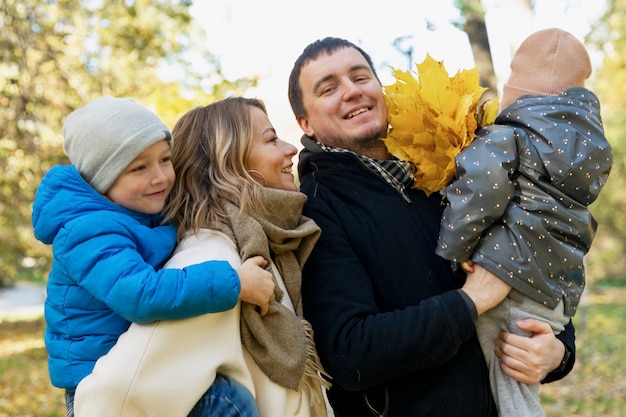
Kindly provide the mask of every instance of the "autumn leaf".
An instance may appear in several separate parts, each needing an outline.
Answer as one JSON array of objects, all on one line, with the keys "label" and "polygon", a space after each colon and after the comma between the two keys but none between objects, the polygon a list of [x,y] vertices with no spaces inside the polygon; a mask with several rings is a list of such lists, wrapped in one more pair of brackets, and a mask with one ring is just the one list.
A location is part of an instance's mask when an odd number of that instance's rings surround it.
[{"label": "autumn leaf", "polygon": [[388,151],[398,159],[410,161],[415,166],[415,180],[413,186],[422,189],[428,194],[442,190],[455,174],[455,156],[472,142],[478,129],[494,122],[498,107],[498,100],[493,100],[480,104],[479,100],[486,88],[479,86],[479,76],[477,68],[457,72],[454,76],[450,77],[442,62],[433,59],[428,53],[423,63],[416,65],[417,72],[416,77],[408,71],[394,70],[395,83],[384,87],[385,97],[389,116],[390,132],[384,141]]}]

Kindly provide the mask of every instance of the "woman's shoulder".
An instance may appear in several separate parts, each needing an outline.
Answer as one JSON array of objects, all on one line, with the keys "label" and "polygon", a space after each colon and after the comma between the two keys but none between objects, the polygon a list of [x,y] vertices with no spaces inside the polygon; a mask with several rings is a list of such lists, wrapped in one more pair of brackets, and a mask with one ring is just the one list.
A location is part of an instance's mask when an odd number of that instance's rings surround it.
[{"label": "woman's shoulder", "polygon": [[190,265],[212,260],[225,260],[229,262],[234,269],[238,268],[241,264],[241,259],[234,241],[223,232],[214,229],[200,228],[196,234],[193,231],[187,232],[174,251],[171,257],[165,266],[167,268],[181,268]]}]

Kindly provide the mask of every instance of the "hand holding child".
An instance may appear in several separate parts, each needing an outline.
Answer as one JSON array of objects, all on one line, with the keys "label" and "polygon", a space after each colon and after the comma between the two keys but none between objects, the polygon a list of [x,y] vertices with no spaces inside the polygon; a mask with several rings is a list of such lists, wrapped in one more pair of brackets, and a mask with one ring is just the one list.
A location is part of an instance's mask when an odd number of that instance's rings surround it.
[{"label": "hand holding child", "polygon": [[508,284],[478,264],[472,265],[473,272],[468,273],[465,284],[463,285],[462,290],[469,295],[475,304],[477,311],[479,315],[488,310],[494,307],[502,301],[508,294],[511,288]]}]

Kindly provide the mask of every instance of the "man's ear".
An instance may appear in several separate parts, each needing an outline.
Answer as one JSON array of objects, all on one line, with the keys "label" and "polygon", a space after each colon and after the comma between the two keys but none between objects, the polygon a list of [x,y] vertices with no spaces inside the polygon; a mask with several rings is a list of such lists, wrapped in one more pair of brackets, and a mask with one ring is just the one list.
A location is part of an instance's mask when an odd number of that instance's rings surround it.
[{"label": "man's ear", "polygon": [[296,120],[298,124],[301,129],[307,136],[314,137],[314,131],[311,126],[306,117],[302,116],[298,116],[297,115]]}]

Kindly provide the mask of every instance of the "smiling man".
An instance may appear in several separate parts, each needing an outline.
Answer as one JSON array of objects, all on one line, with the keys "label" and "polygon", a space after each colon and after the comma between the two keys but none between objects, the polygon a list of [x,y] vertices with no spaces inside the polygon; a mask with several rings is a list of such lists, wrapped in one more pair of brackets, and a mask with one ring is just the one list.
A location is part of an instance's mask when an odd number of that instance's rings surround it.
[{"label": "smiling man", "polygon": [[[337,417],[352,416],[493,416],[497,414],[490,391],[487,369],[475,332],[474,320],[505,297],[509,286],[480,267],[466,277],[453,275],[450,264],[435,254],[442,210],[441,197],[412,188],[413,172],[410,164],[390,157],[381,138],[387,134],[387,112],[381,86],[370,57],[359,47],[343,39],[326,38],[308,45],[296,62],[289,78],[289,100],[298,123],[304,133],[299,165],[301,191],[309,196],[303,214],[315,220],[322,229],[322,235],[304,268],[302,288],[304,315],[313,326],[317,348],[326,370],[334,379],[328,397]],[[539,382],[549,374],[551,380],[563,377],[573,367],[574,333],[571,323],[558,338],[541,322],[526,319],[524,329],[534,333],[532,339],[505,333],[498,344],[504,372],[518,380]]]}]

